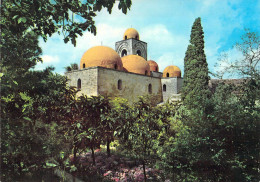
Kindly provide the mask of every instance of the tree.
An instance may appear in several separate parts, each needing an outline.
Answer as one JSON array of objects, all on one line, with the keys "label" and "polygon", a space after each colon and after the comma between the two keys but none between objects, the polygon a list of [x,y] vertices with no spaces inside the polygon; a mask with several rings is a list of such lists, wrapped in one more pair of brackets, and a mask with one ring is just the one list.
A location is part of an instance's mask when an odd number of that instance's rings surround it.
[{"label": "tree", "polygon": [[[259,137],[260,122],[259,107],[259,96],[255,94],[259,93],[258,76],[257,70],[255,64],[248,64],[251,62],[257,63],[255,55],[250,58],[250,54],[255,54],[259,43],[252,46],[252,40],[258,40],[253,34],[248,34],[246,39],[243,35],[242,43],[235,44],[244,50],[243,55],[247,55],[234,62],[237,63],[243,60],[242,64],[247,66],[236,66],[240,64],[231,64],[230,71],[242,73],[243,76],[247,75],[244,83],[239,88],[239,92],[235,92],[238,88],[234,85],[222,83],[218,85],[214,94],[209,98],[203,101],[207,104],[201,103],[201,107],[210,107],[207,111],[196,109],[191,109],[187,107],[181,107],[178,111],[178,116],[171,119],[175,122],[176,131],[176,135],[169,137],[169,141],[162,147],[162,157],[163,165],[170,176],[175,181],[181,181],[184,179],[191,181],[259,181],[258,169],[259,163],[259,150],[260,146]],[[249,47],[255,47],[253,50]],[[182,121],[179,124],[178,120]]]},{"label": "tree", "polygon": [[[3,170],[1,174],[3,180],[14,181],[16,177],[20,180],[25,174],[29,174],[33,175],[40,171],[44,170],[50,162],[47,161],[51,160],[58,161],[61,152],[68,153],[68,141],[60,134],[59,117],[59,109],[63,107],[66,93],[66,79],[62,76],[51,73],[52,69],[48,69],[44,71],[30,71],[21,76],[16,87],[8,87],[8,85],[3,85],[2,88],[4,91],[1,100],[1,125],[2,131],[1,136],[2,140],[1,144],[2,158],[1,166]],[[6,81],[6,75],[3,76],[3,81]],[[4,92],[8,89],[8,93]]]},{"label": "tree", "polygon": [[[118,129],[118,136],[120,136],[120,143],[123,147],[125,149],[129,152],[141,162],[143,166],[144,181],[147,181],[146,171],[146,165],[149,163],[147,162],[152,160],[157,153],[153,149],[156,143],[155,139],[157,138],[159,127],[155,119],[157,116],[153,111],[153,107],[147,98],[140,97],[138,101],[134,104],[132,108],[128,110],[127,118],[123,120],[121,125]],[[128,126],[127,131],[125,130],[125,126]]]},{"label": "tree", "polygon": [[260,58],[260,38],[258,32],[252,32],[248,29],[246,29],[244,34],[241,37],[241,41],[237,42],[234,46],[235,49],[241,56],[235,60],[230,60],[227,53],[222,53],[222,55],[219,59],[219,63],[215,66],[220,67],[223,63],[227,66],[221,68],[222,72],[217,72],[216,76],[222,78],[225,74],[229,74],[234,76],[245,81],[239,88],[238,92],[241,93],[240,97],[247,106],[247,109],[255,110],[257,105],[254,103],[260,100],[259,94],[260,96],[260,62],[259,64]]},{"label": "tree", "polygon": [[[67,143],[71,138],[64,139],[61,123],[64,111],[68,111],[69,107],[65,104],[70,95],[76,93],[71,89],[67,88],[65,77],[58,75],[52,73],[53,68],[48,68],[42,71],[30,71],[40,60],[41,49],[38,45],[38,38],[41,37],[46,41],[48,37],[55,33],[63,33],[65,42],[71,41],[75,47],[77,35],[82,35],[83,31],[87,30],[95,34],[96,32],[95,23],[92,18],[97,15],[94,13],[106,7],[110,14],[116,0],[103,1],[99,0],[95,1],[65,1],[61,0],[47,1],[41,0],[37,1],[25,0],[19,0],[15,1],[7,0],[2,2],[1,7],[1,19],[0,23],[2,28],[1,35],[1,79],[1,127],[2,129],[1,138],[5,141],[1,142],[1,153],[2,151],[1,163],[3,171],[1,174],[3,180],[15,181],[15,175],[19,178],[26,173],[34,173],[42,170],[50,164],[48,160],[52,159],[57,162],[59,157],[59,153],[67,149]],[[125,14],[132,4],[130,0],[120,0],[119,6]]]},{"label": "tree", "polygon": [[206,59],[206,56],[204,52],[204,34],[200,18],[197,18],[194,23],[192,27],[190,39],[190,43],[185,54],[184,63],[184,80],[182,90],[182,98],[184,105],[191,109],[192,108],[200,107],[201,103],[203,103],[208,96],[209,92],[208,91],[208,79],[209,81],[208,72],[208,67]]},{"label": "tree", "polygon": [[[39,0],[35,1],[27,0],[19,0],[15,1],[7,0],[2,2],[1,9],[2,14],[1,25],[2,29],[9,29],[13,34],[18,35],[27,31],[33,31],[37,35],[42,37],[46,41],[48,36],[50,36],[56,32],[61,33],[61,30],[64,36],[64,43],[71,41],[74,46],[76,46],[76,39],[78,35],[82,35],[83,31],[87,30],[92,33],[96,34],[96,30],[95,23],[92,18],[96,16],[96,12],[101,10],[102,8],[106,8],[110,14],[115,3],[115,0],[110,0],[106,1],[98,0],[83,1],[73,0],[68,1],[66,0],[57,0],[51,1]],[[127,13],[127,9],[129,9],[131,5],[131,0],[120,0],[118,6],[119,10],[121,8],[123,13]]]},{"label": "tree", "polygon": [[97,96],[87,97],[86,95],[82,95],[77,98],[75,94],[75,96],[69,98],[66,103],[67,107],[63,112],[62,124],[64,127],[64,133],[67,138],[72,138],[72,151],[74,155],[74,162],[78,161],[77,160],[77,154],[80,154],[80,148],[82,153],[87,148],[91,150],[92,152],[93,165],[95,165],[95,160],[94,149],[99,147],[102,141],[107,142],[109,136],[110,130],[109,126],[108,113],[110,110],[110,106],[109,99],[105,98],[101,96]]},{"label": "tree", "polygon": [[65,67],[65,69],[68,73],[68,71],[76,70],[80,69],[78,68],[78,64],[76,63],[71,63],[70,66]]}]

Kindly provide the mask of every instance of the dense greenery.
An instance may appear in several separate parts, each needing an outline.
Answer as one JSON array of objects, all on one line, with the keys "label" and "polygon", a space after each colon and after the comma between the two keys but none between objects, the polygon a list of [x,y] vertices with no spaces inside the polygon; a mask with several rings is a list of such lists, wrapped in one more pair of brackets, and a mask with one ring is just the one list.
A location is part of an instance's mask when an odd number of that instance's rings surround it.
[{"label": "dense greenery", "polygon": [[196,108],[200,107],[203,102],[205,101],[209,94],[208,89],[208,82],[209,78],[208,75],[208,64],[207,66],[206,56],[204,52],[204,34],[200,18],[197,18],[193,24],[190,37],[190,43],[185,54],[184,63],[184,80],[182,90],[182,99],[185,105],[190,109],[196,107]]},{"label": "dense greenery", "polygon": [[[70,105],[75,97],[76,91],[65,86],[67,81],[65,77],[53,73],[53,68],[48,68],[42,71],[33,71],[32,69],[37,63],[41,61],[41,49],[38,45],[39,36],[45,40],[54,33],[63,33],[65,42],[71,41],[76,46],[76,37],[86,30],[92,33],[96,33],[95,23],[92,18],[104,7],[111,13],[115,0],[107,1],[42,1],[17,0],[15,1],[7,0],[2,2],[1,7],[1,58],[1,125],[1,180],[6,181],[22,180],[25,173],[30,176],[35,175],[39,180],[38,172],[44,171],[47,168],[56,166],[62,163],[74,147],[75,139],[65,136],[67,130],[66,113],[70,112]],[[118,6],[125,14],[131,5],[131,0],[120,1]],[[76,65],[71,65],[74,70]]]},{"label": "dense greenery", "polygon": [[[70,172],[82,170],[87,173],[89,168],[81,166],[80,159],[80,154],[91,150],[94,167],[96,165],[94,150],[104,143],[107,147],[107,155],[110,156],[110,142],[117,139],[119,146],[116,152],[125,153],[137,159],[143,166],[144,180],[147,180],[145,170],[147,166],[156,167],[164,173],[161,179],[168,178],[172,181],[259,181],[259,153],[260,149],[259,134],[260,127],[259,102],[260,89],[258,64],[260,58],[254,55],[259,55],[259,37],[256,33],[248,32],[238,45],[244,56],[241,60],[248,62],[247,67],[242,67],[244,75],[248,75],[246,80],[241,86],[220,84],[210,98],[206,87],[208,79],[202,27],[200,23],[200,19],[196,19],[191,34],[191,42],[186,53],[185,61],[186,69],[185,84],[190,84],[190,88],[184,90],[184,102],[176,103],[166,103],[158,106],[153,103],[153,98],[140,97],[139,100],[130,105],[126,100],[119,98],[111,99],[100,96],[96,97],[79,96],[76,89],[66,87],[66,77],[53,73],[53,68],[48,68],[42,71],[35,71],[31,70],[40,59],[41,50],[38,43],[39,32],[31,26],[32,16],[24,18],[23,11],[16,18],[11,12],[18,12],[17,7],[10,10],[12,1],[8,1],[0,8],[8,8],[3,11],[6,29],[2,29],[1,86],[1,181],[24,181],[35,176],[39,179],[44,175],[47,169],[59,168],[66,169]],[[32,3],[28,1],[15,1],[18,5]],[[45,25],[35,20],[41,31]],[[59,6],[66,2],[58,1],[53,7]],[[242,72],[235,64],[231,69]],[[39,5],[43,5],[43,1],[38,1]],[[72,64],[71,69],[78,69]],[[198,71],[196,67],[199,67],[202,72]],[[119,1],[127,4],[128,1]],[[80,3],[75,1],[76,5],[72,9]],[[194,76],[188,75],[193,72]],[[44,7],[51,5],[47,3]],[[67,28],[72,25],[68,23]]]}]

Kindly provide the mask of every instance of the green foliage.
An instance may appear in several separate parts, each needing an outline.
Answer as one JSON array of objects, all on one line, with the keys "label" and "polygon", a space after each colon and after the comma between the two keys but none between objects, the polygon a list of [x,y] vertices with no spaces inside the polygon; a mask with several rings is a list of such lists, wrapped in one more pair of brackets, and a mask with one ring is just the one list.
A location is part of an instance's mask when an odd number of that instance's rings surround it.
[{"label": "green foliage", "polygon": [[[96,12],[101,10],[102,8],[106,8],[110,14],[115,3],[115,0],[101,1],[103,0],[77,1],[79,0],[65,1],[51,1],[39,0],[35,1],[25,0],[17,0],[15,1],[7,0],[2,2],[1,9],[2,14],[1,25],[2,29],[9,29],[14,35],[18,35],[26,32],[27,31],[32,31],[37,35],[42,37],[46,41],[48,36],[50,36],[56,32],[60,33],[61,29],[64,36],[64,41],[66,44],[69,40],[76,47],[76,39],[78,35],[82,36],[83,32],[87,30],[92,33],[96,35],[96,30],[95,23],[93,19],[96,15]],[[122,12],[126,14],[131,5],[131,0],[120,0],[118,6],[119,9],[122,9]]]},{"label": "green foliage", "polygon": [[65,69],[67,72],[70,71],[74,70],[78,70],[79,68],[77,63],[71,63],[70,66],[65,67]]},{"label": "green foliage", "polygon": [[[27,72],[21,80],[24,82],[16,82],[19,85],[18,90],[3,85],[2,89],[4,90],[8,89],[10,93],[4,93],[1,99],[1,125],[2,131],[1,135],[2,163],[2,171],[1,175],[3,180],[11,181],[22,176],[28,172],[33,173],[41,171],[45,168],[45,161],[52,159],[58,160],[60,152],[68,149],[66,140],[60,133],[60,128],[58,124],[53,122],[57,120],[57,109],[63,105],[63,101],[66,83],[66,80],[61,76],[52,74],[50,71],[46,70],[46,72]],[[5,76],[3,81],[6,81]],[[42,80],[36,78],[40,77]]]},{"label": "green foliage", "polygon": [[195,110],[188,110],[182,106],[177,116],[171,119],[174,123],[174,128],[177,133],[174,137],[169,137],[162,148],[160,157],[162,162],[161,164],[170,177],[175,181],[181,181],[184,179],[191,181],[258,181],[259,179],[257,172],[259,164],[259,149],[260,145],[258,132],[260,128],[260,123],[259,112],[248,113],[245,109],[245,107],[236,96],[232,94],[234,87],[227,85],[220,85],[212,98],[208,101],[213,107],[212,112],[205,118],[204,114]]},{"label": "green foliage", "polygon": [[[243,57],[235,61],[236,64],[231,64],[230,70],[241,73],[248,78],[240,86],[232,85],[219,84],[214,94],[209,98],[197,94],[201,92],[191,85],[197,80],[194,70],[193,65],[196,65],[196,59],[190,61],[190,64],[186,64],[186,84],[188,85],[187,79],[190,79],[190,88],[184,88],[184,105],[179,108],[177,113],[171,120],[173,124],[174,135],[165,135],[169,137],[158,147],[160,160],[160,165],[169,177],[174,181],[214,181],[259,181],[259,153],[260,147],[259,132],[260,128],[259,101],[259,74],[256,68],[258,63],[256,55],[259,46],[259,42],[256,33],[247,33],[242,39],[242,43],[236,44],[242,52]],[[185,59],[196,55],[196,48],[189,44]],[[200,30],[191,35],[191,44],[198,44],[196,37],[199,37]],[[236,66],[240,63],[247,66]],[[196,46],[202,48],[202,43]],[[196,21],[193,25],[199,25]],[[187,103],[188,99],[191,103]],[[192,105],[199,107],[191,107]]]},{"label": "green foliage", "polygon": [[84,151],[88,148],[92,150],[93,163],[95,164],[94,151],[95,148],[99,147],[102,141],[107,141],[107,138],[111,137],[113,128],[112,122],[109,121],[108,113],[110,110],[110,104],[108,99],[101,96],[96,96],[88,97],[84,95],[77,98],[75,95],[71,95],[67,100],[66,107],[63,111],[62,125],[64,126],[64,133],[67,138],[72,138],[72,148],[74,156],[74,160],[78,159],[77,158],[77,153]]},{"label": "green foliage", "polygon": [[209,81],[208,72],[208,67],[206,59],[206,56],[204,52],[204,33],[201,24],[201,19],[197,18],[194,23],[192,27],[190,39],[190,43],[185,54],[184,63],[184,80],[182,90],[182,98],[184,105],[189,108],[200,107],[200,104],[204,102],[209,95],[208,86],[208,79]]},{"label": "green foliage", "polygon": [[[3,132],[1,134],[1,150],[2,154],[1,161],[2,167],[1,176],[3,181],[13,181],[28,173],[37,175],[39,171],[65,163],[74,139],[69,137],[65,138],[67,129],[64,121],[72,121],[66,117],[68,112],[72,112],[75,124],[70,127],[75,127],[75,132],[82,128],[81,121],[77,122],[77,111],[71,110],[72,106],[76,102],[75,90],[66,87],[67,78],[52,73],[53,68],[48,68],[42,71],[32,71],[31,69],[40,61],[41,49],[38,45],[38,37],[42,37],[46,41],[47,37],[57,32],[64,34],[64,42],[71,41],[74,46],[76,45],[76,38],[86,30],[96,34],[96,28],[93,19],[95,12],[99,11],[103,8],[107,8],[110,13],[115,2],[114,0],[108,1],[42,1],[44,0],[35,1],[23,0],[13,1],[8,0],[1,3],[1,19],[0,23],[2,28],[1,35],[1,74],[1,127]],[[131,0],[123,0],[119,2],[119,7],[125,14],[130,7]],[[72,69],[77,69],[77,65],[71,64]],[[79,138],[84,138],[84,133],[80,133]],[[95,133],[95,128],[87,130]],[[93,102],[93,108],[98,108]]]}]

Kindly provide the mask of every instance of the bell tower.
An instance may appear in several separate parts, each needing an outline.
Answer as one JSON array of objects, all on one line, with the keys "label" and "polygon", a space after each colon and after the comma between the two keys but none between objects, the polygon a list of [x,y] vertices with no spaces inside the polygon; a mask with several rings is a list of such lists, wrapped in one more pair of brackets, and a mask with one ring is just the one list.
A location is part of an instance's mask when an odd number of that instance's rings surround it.
[{"label": "bell tower", "polygon": [[139,34],[134,28],[130,28],[126,30],[123,37],[123,40],[115,43],[115,48],[116,52],[121,56],[119,57],[123,57],[127,55],[138,55],[142,57],[146,60],[147,60],[147,43],[139,40]]}]

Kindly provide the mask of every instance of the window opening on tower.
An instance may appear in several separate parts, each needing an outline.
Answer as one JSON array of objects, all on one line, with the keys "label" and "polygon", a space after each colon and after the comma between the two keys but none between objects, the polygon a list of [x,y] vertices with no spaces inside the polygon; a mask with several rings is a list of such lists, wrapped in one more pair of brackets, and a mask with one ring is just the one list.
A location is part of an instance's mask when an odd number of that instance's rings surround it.
[{"label": "window opening on tower", "polygon": [[137,50],[137,55],[141,56],[141,51],[139,50]]},{"label": "window opening on tower", "polygon": [[123,57],[127,55],[127,51],[124,49],[121,54],[121,57]]}]

